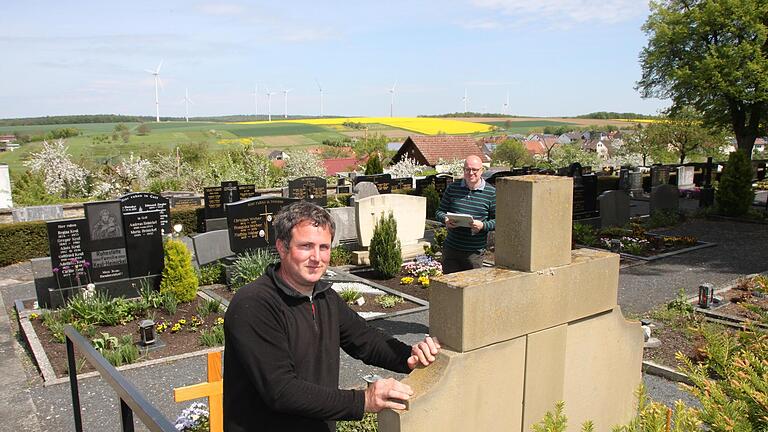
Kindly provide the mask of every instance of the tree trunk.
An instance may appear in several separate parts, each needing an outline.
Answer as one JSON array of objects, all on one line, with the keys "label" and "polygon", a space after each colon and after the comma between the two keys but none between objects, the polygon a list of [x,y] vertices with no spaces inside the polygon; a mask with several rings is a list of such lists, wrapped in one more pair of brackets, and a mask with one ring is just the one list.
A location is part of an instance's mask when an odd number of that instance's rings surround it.
[{"label": "tree trunk", "polygon": [[684,162],[686,155],[685,153],[681,152],[680,155],[680,164],[683,165],[684,163]]}]

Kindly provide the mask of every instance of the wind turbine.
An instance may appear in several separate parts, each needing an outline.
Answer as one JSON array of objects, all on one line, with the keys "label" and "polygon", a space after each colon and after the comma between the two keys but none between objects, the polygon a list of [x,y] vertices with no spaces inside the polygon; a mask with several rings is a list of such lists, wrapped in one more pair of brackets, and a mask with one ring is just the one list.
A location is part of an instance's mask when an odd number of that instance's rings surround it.
[{"label": "wind turbine", "polygon": [[284,95],[284,118],[287,119],[288,117],[288,93],[293,90],[291,89],[284,89],[282,91]]},{"label": "wind turbine", "polygon": [[257,122],[258,120],[258,84],[255,85],[255,90],[253,94],[254,95],[255,111],[255,118]]},{"label": "wind turbine", "polygon": [[266,94],[267,95],[268,109],[268,121],[271,122],[271,97],[277,92],[269,92],[268,88]]},{"label": "wind turbine", "polygon": [[467,89],[465,88],[464,96],[463,96],[462,100],[464,103],[464,113],[467,113],[468,111],[468,103],[469,99],[467,93]]},{"label": "wind turbine", "polygon": [[189,103],[193,103],[188,94],[188,89],[185,88],[185,97],[183,101],[185,104],[185,118],[186,122],[189,122]]},{"label": "wind turbine", "polygon": [[396,82],[395,82],[392,87],[389,91],[391,95],[390,113],[390,117],[393,117],[393,112],[394,100],[395,94]]},{"label": "wind turbine", "polygon": [[315,78],[319,91],[320,99],[320,110],[319,115],[322,119],[323,115],[323,90],[321,85],[317,79]]},{"label": "wind turbine", "polygon": [[155,90],[156,96],[155,100],[156,108],[156,122],[160,123],[159,112],[159,90],[160,80],[159,76],[161,67],[162,67],[163,61],[161,61],[154,72],[153,70],[145,69],[145,71],[153,75],[155,83]]},{"label": "wind turbine", "polygon": [[503,113],[506,115],[508,115],[509,107],[509,91],[507,91],[506,96],[506,101],[503,105]]}]

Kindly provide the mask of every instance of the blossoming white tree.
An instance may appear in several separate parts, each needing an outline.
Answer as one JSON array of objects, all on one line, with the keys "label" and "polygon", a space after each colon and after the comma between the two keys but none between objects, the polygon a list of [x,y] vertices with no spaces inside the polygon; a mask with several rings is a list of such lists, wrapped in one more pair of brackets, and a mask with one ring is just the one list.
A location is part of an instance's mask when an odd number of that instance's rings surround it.
[{"label": "blossoming white tree", "polygon": [[430,167],[421,165],[414,159],[405,156],[403,159],[384,170],[387,173],[391,174],[392,178],[404,178],[417,176]]},{"label": "blossoming white tree", "polygon": [[326,177],[325,169],[318,155],[307,151],[296,151],[289,154],[290,157],[287,159],[284,170],[286,179],[293,179],[308,176]]},{"label": "blossoming white tree", "polygon": [[94,190],[93,195],[98,198],[102,199],[115,197],[128,192],[143,190],[146,186],[151,165],[149,161],[135,156],[131,153],[129,158],[124,158],[118,164],[113,167],[107,166],[99,175]]},{"label": "blossoming white tree", "polygon": [[65,197],[82,196],[86,193],[89,171],[73,162],[63,139],[59,139],[54,142],[43,141],[41,151],[30,153],[30,159],[24,163],[32,172],[43,175],[46,192],[53,195],[59,195]]}]

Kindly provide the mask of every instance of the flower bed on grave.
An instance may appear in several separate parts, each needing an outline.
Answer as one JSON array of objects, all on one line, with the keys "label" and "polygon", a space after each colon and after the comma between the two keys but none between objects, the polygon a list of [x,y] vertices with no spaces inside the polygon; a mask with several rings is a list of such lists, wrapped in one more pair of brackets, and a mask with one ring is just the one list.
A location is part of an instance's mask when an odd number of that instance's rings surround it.
[{"label": "flower bed on grave", "polygon": [[[184,354],[223,345],[223,312],[218,302],[195,297],[193,301],[180,303],[170,296],[161,294],[155,291],[145,290],[140,298],[134,299],[115,298],[110,300],[106,295],[81,294],[71,298],[66,307],[56,310],[33,310],[28,315],[36,336],[56,376],[61,377],[66,376],[68,370],[65,340],[63,330],[64,324],[71,324],[85,337],[115,366]],[[154,321],[158,341],[154,345],[165,345],[155,350],[145,348],[137,344],[140,340],[139,323],[148,318]],[[93,369],[81,357],[77,359],[78,373],[88,372]],[[29,310],[33,307],[30,301],[25,307]]]},{"label": "flower bed on grave", "polygon": [[372,269],[363,270],[354,272],[355,275],[372,281],[379,284],[429,302],[430,287],[443,284],[442,283],[431,279],[434,276],[442,274],[442,266],[436,259],[425,256],[419,256],[415,260],[408,262],[403,265],[399,274],[391,278],[383,278],[379,273]]},{"label": "flower bed on grave", "polygon": [[695,236],[671,236],[649,233],[644,227],[634,222],[629,228],[613,227],[597,230],[590,226],[574,224],[573,231],[573,238],[575,243],[580,245],[608,250],[634,257],[644,259],[651,259],[672,253],[686,251],[693,248],[704,247],[715,244],[700,242]]}]

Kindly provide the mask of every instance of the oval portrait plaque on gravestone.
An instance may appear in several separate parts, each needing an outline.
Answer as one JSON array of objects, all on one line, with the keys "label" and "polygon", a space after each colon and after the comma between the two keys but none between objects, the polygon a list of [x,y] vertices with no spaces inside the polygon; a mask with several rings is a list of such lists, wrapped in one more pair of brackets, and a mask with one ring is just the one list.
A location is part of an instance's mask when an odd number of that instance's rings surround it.
[{"label": "oval portrait plaque on gravestone", "polygon": [[257,197],[225,205],[231,250],[236,253],[275,246],[275,235],[273,225],[274,216],[284,206],[298,201],[298,199],[277,197]]},{"label": "oval portrait plaque on gravestone", "polygon": [[89,242],[88,247],[91,259],[93,281],[96,282],[127,278],[129,273],[120,201],[103,201],[101,202],[84,203],[84,209],[88,226]]}]

